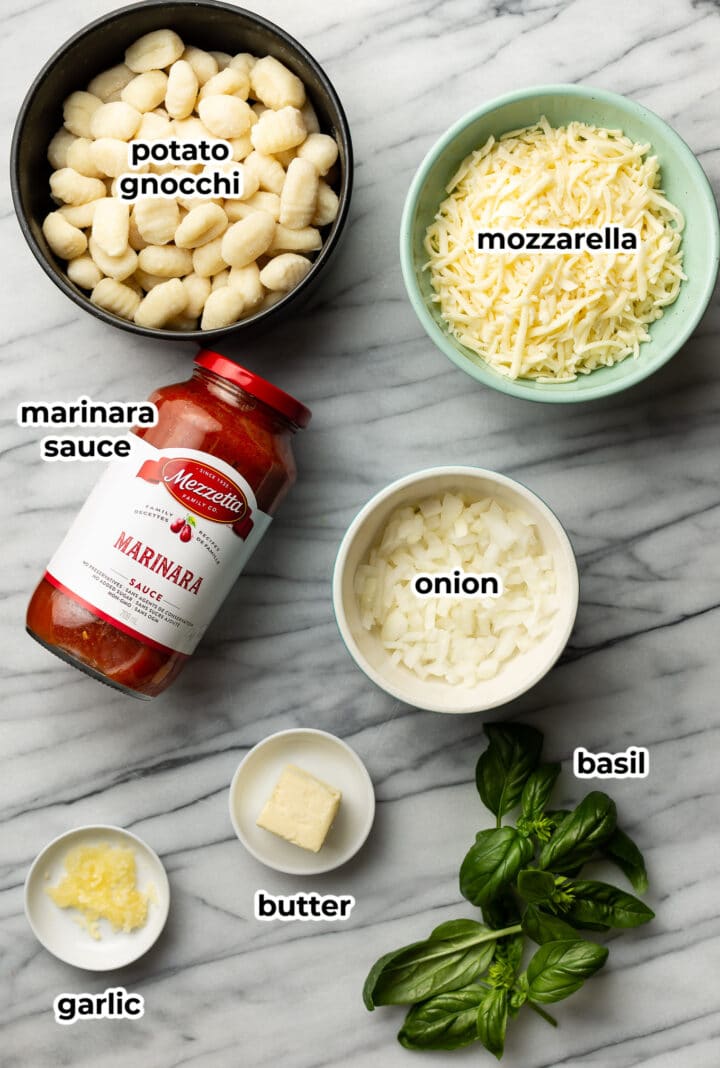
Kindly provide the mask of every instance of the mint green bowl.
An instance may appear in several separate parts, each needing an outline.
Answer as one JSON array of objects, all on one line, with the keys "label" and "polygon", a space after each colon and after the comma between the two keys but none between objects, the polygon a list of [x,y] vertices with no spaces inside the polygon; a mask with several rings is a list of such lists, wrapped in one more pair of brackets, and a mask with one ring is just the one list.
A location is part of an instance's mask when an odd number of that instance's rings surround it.
[{"label": "mint green bowl", "polygon": [[[598,399],[625,390],[653,373],[677,353],[696,327],[711,297],[718,268],[720,240],[717,211],[712,191],[699,162],[681,138],[657,115],[624,96],[579,85],[552,85],[528,88],[494,99],[460,119],[444,134],[425,157],[410,186],[402,216],[400,242],[402,272],[411,303],[424,329],[442,352],[467,374],[493,389],[534,401],[561,403]],[[512,380],[504,377],[450,335],[433,300],[429,272],[422,269],[428,257],[423,247],[425,232],[446,194],[445,187],[464,158],[491,137],[534,123],[543,113],[554,127],[576,120],[607,128],[619,128],[635,142],[649,142],[660,163],[662,185],[670,201],[680,208],[687,220],[682,242],[686,279],[676,300],[650,328],[651,339],[640,346],[640,355],[566,383],[539,383],[526,379]]]}]

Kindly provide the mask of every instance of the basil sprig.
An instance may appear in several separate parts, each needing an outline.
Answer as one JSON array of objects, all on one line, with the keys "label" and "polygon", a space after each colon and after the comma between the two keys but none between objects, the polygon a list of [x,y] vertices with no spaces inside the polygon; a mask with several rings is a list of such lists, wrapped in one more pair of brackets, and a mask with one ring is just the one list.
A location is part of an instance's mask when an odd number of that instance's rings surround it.
[{"label": "basil sprig", "polygon": [[490,989],[480,1005],[477,1016],[477,1036],[487,1050],[499,1059],[503,1056],[509,1009],[508,1003],[509,995],[507,988],[502,987]]},{"label": "basil sprig", "polygon": [[[615,803],[601,791],[590,792],[572,811],[549,808],[560,765],[541,762],[542,735],[532,727],[489,723],[485,729],[490,743],[477,763],[476,782],[482,800],[496,818],[496,827],[478,832],[460,867],[461,895],[482,910],[483,921],[461,918],[438,926],[427,939],[386,954],[372,967],[362,992],[367,1009],[394,1004],[411,1005],[397,1039],[408,1050],[452,1050],[479,1041],[494,1057],[502,1058],[508,1024],[525,1006],[555,1026],[555,1020],[541,1007],[573,995],[605,963],[609,950],[580,936],[579,931],[634,927],[652,920],[654,914],[639,898],[607,883],[580,878],[587,862],[603,858],[617,865],[639,893],[648,888],[645,864],[637,845],[618,827]],[[520,970],[528,938],[538,946],[525,971]],[[503,825],[503,817],[520,808],[515,825]]]},{"label": "basil sprig", "polygon": [[577,991],[585,981],[603,966],[608,956],[608,949],[595,943],[578,939],[546,942],[534,955],[527,969],[528,991],[529,1000],[543,1004],[556,1002],[564,999]]},{"label": "basil sprig", "polygon": [[617,826],[611,837],[605,842],[601,848],[602,855],[617,866],[628,879],[635,890],[640,893],[646,892],[648,888],[648,879],[643,856],[637,846],[628,835]]},{"label": "basil sprig", "polygon": [[363,996],[366,1007],[371,1010],[380,1005],[409,1004],[427,999],[432,995],[452,991],[463,987],[485,973],[492,962],[497,940],[502,934],[476,921],[460,919],[442,925],[434,930],[426,941],[413,944],[385,955],[376,962],[365,982]]},{"label": "basil sprig", "polygon": [[577,805],[575,809],[562,819],[557,828],[541,850],[538,866],[560,872],[576,869],[584,864],[596,853],[597,849],[609,840],[616,828],[617,820],[615,803],[605,794],[595,790],[589,794]]},{"label": "basil sprig", "polygon": [[543,739],[540,732],[531,727],[509,724],[486,724],[485,732],[491,743],[478,760],[476,770],[476,785],[481,798],[486,807],[497,816],[499,826],[503,816],[518,804],[525,784],[539,762]]},{"label": "basil sprig", "polygon": [[551,873],[541,871],[537,869],[530,869],[519,872],[517,883],[518,892],[527,903],[552,903],[557,890],[555,878]]},{"label": "basil sprig", "polygon": [[654,917],[654,913],[638,898],[607,883],[596,881],[574,881],[570,880],[566,889],[571,899],[565,910],[565,916],[569,922],[578,927],[587,927],[593,924],[601,925],[607,928],[632,928],[648,922]]},{"label": "basil sprig", "polygon": [[532,772],[526,782],[521,795],[522,815],[527,819],[536,820],[542,817],[562,768],[559,763],[542,764]]},{"label": "basil sprig", "polygon": [[576,931],[572,926],[557,916],[545,912],[538,906],[531,904],[524,911],[522,919],[522,930],[530,939],[540,945],[553,941],[572,939],[576,936]]},{"label": "basil sprig", "polygon": [[460,871],[460,893],[473,904],[480,907],[487,905],[517,874],[533,854],[532,843],[511,826],[482,832],[463,860]]},{"label": "basil sprig", "polygon": [[410,1010],[398,1035],[399,1042],[406,1048],[412,1050],[450,1050],[467,1046],[478,1039],[477,1021],[479,1008],[487,993],[479,985],[451,993],[442,994],[416,1006]]}]

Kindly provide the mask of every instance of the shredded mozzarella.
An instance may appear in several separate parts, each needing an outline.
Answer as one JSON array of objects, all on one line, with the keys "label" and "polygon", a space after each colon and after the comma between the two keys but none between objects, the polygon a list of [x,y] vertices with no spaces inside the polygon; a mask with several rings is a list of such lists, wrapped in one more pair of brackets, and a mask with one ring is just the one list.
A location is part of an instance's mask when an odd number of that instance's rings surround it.
[{"label": "shredded mozzarella", "polygon": [[[681,242],[684,216],[661,192],[658,157],[647,155],[651,145],[634,143],[621,133],[576,122],[553,129],[544,116],[535,125],[494,138],[466,158],[447,187],[448,194],[426,234],[425,245],[435,299],[452,335],[506,377],[566,381],[638,354],[641,342],[649,340],[648,328],[676,298],[683,280]],[[476,230],[513,229],[601,228],[614,225],[637,230],[641,239],[637,252],[479,253],[474,250]]]},{"label": "shredded mozzarella", "polygon": [[[545,550],[535,523],[520,510],[508,508],[493,499],[474,500],[456,491],[396,509],[355,574],[354,583],[362,624],[369,631],[377,633],[393,664],[402,664],[419,677],[472,687],[495,676],[508,661],[539,643],[547,633],[558,606],[553,556]],[[454,569],[475,573],[496,573],[502,580],[502,596],[459,597],[451,595],[419,597],[412,589],[415,575],[442,572]]]}]

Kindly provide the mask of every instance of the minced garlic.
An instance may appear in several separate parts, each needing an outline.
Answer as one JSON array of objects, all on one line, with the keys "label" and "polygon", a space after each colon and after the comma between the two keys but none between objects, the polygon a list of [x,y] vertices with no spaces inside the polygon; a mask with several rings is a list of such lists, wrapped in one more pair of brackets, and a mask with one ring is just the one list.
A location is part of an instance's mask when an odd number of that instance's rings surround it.
[{"label": "minced garlic", "polygon": [[116,931],[128,932],[145,925],[150,897],[139,890],[136,884],[136,863],[134,851],[130,848],[116,847],[104,843],[98,845],[74,847],[65,857],[65,874],[60,882],[46,891],[56,905],[62,908],[74,908],[82,914],[82,924],[93,938],[98,940],[102,937],[98,921],[105,918]]}]

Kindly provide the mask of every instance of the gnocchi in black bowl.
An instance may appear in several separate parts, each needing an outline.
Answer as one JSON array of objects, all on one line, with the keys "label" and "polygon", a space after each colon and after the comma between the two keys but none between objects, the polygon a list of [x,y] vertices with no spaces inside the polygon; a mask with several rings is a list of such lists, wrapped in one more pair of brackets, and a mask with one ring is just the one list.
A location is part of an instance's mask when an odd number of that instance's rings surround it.
[{"label": "gnocchi in black bowl", "polygon": [[255,332],[284,317],[310,294],[337,246],[347,220],[353,177],[352,145],[346,116],[330,80],[312,56],[282,29],[255,14],[216,0],[152,0],[116,10],[85,27],[52,56],[31,86],[17,120],[11,151],[11,182],[16,213],[31,250],[51,280],[77,304],[109,324],[155,338],[209,340],[235,331]]}]

